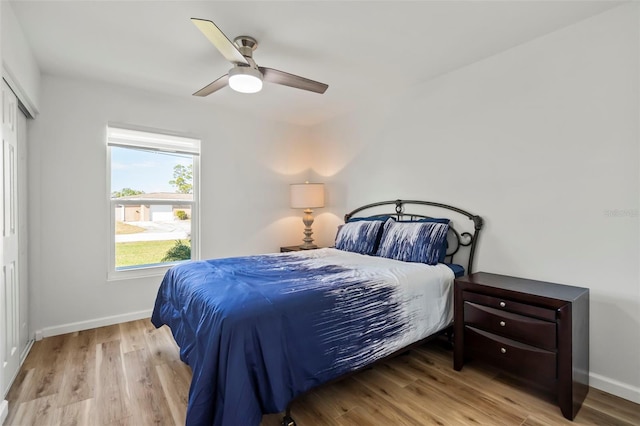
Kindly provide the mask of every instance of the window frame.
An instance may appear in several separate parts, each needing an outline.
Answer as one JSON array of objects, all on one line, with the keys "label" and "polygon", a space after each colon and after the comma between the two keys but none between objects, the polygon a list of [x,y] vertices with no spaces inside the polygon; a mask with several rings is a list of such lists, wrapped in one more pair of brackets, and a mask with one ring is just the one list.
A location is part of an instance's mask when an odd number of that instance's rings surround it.
[{"label": "window frame", "polygon": [[[109,211],[108,233],[109,239],[107,281],[115,281],[148,277],[156,277],[164,275],[168,269],[175,265],[187,261],[180,261],[128,267],[124,269],[116,269],[115,235],[115,206],[120,205],[140,205],[140,200],[115,200],[111,198],[112,188],[112,178],[111,148],[115,147],[191,155],[193,163],[193,192],[192,190],[193,200],[179,200],[179,203],[164,199],[144,199],[144,205],[171,205],[178,204],[191,206],[191,260],[200,260],[200,254],[200,152],[201,140],[191,135],[116,123],[108,123],[105,130],[107,168],[107,188],[106,192]],[[155,144],[152,140],[147,139],[138,144],[133,140],[126,141],[122,139],[110,142],[111,129],[121,130],[125,133],[130,132],[135,138],[135,133],[142,132],[156,137],[159,143]],[[186,148],[183,141],[187,139],[192,142],[192,146]],[[172,139],[178,141],[179,146],[171,146]]]}]

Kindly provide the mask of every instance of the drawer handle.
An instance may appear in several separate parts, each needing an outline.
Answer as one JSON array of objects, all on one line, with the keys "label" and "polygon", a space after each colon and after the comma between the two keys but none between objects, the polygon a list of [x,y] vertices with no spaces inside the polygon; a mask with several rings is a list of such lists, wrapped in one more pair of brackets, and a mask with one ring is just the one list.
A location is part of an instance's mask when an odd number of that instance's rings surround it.
[{"label": "drawer handle", "polygon": [[506,307],[506,303],[503,301],[502,301],[499,303],[500,307],[504,307],[502,308]]},{"label": "drawer handle", "polygon": [[506,348],[502,347],[500,350],[501,353],[504,354],[507,352]]},{"label": "drawer handle", "polygon": [[507,325],[506,324],[505,321],[501,321],[500,320],[499,325],[503,327]]}]

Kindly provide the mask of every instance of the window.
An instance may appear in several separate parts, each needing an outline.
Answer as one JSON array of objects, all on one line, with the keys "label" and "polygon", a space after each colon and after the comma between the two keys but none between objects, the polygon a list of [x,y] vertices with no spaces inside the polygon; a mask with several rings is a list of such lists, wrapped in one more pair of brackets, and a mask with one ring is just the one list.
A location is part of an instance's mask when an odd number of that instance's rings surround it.
[{"label": "window", "polygon": [[110,266],[109,277],[114,279],[163,273],[167,267],[180,262],[198,258],[198,194],[200,141],[196,139],[111,126],[107,126],[107,143],[109,170],[110,226]]}]

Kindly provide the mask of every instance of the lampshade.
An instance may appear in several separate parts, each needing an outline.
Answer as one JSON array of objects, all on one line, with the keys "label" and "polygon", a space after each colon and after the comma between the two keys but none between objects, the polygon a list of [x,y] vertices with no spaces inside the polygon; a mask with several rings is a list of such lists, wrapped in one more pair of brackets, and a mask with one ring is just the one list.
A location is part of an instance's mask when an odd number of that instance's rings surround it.
[{"label": "lampshade", "polygon": [[290,184],[290,204],[291,208],[310,209],[324,207],[324,184],[320,183],[303,183],[299,184]]},{"label": "lampshade", "polygon": [[243,93],[254,93],[259,92],[262,88],[262,79],[263,77],[260,71],[248,66],[237,66],[229,71],[229,86],[234,90]]}]

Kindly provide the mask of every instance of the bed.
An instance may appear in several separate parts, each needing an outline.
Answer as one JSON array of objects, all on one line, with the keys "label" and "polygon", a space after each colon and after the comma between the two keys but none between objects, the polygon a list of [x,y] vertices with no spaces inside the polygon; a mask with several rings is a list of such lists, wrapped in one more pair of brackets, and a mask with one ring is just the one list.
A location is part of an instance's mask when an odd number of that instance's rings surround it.
[{"label": "bed", "polygon": [[[168,325],[180,349],[180,357],[193,371],[186,420],[187,425],[259,425],[263,414],[287,411],[282,424],[294,424],[290,411],[292,400],[310,390],[398,353],[449,328],[452,322],[452,290],[454,277],[465,272],[458,259],[466,255],[466,271],[471,273],[476,244],[482,224],[482,218],[455,207],[426,201],[395,200],[365,205],[345,215],[345,224],[338,232],[335,248],[190,262],[172,267],[166,274],[159,288],[152,317],[154,326]],[[407,206],[439,209],[456,214],[472,225],[465,231],[457,231],[462,222],[448,217],[406,212]]]}]

